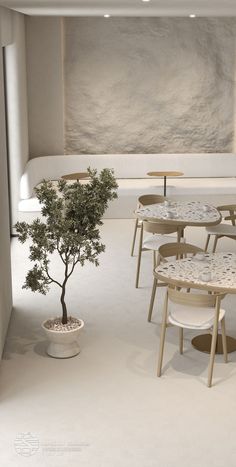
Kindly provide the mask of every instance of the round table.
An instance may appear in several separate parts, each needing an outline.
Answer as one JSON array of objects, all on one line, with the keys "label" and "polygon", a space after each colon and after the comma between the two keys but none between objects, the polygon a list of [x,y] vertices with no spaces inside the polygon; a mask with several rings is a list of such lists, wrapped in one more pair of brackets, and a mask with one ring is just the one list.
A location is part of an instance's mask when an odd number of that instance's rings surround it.
[{"label": "round table", "polygon": [[[200,289],[215,292],[229,294],[236,294],[236,254],[229,252],[222,252],[213,254],[205,253],[201,260],[194,257],[181,259],[160,264],[155,270],[157,276],[160,281],[180,287]],[[192,341],[193,346],[199,350],[205,352],[210,353],[211,338],[211,334],[204,334],[194,338]],[[228,352],[232,352],[236,350],[236,339],[227,336],[227,342]],[[217,341],[217,353],[222,353],[222,348],[221,335],[219,335]],[[211,279],[207,281],[202,280],[202,273],[206,271],[211,273]]]},{"label": "round table", "polygon": [[168,201],[168,200],[163,203],[153,204],[140,208],[135,211],[135,215],[142,220],[164,223],[177,226],[178,230],[178,242],[183,235],[183,231],[186,226],[203,226],[205,227],[219,224],[221,220],[221,214],[216,208],[208,204],[196,201]]},{"label": "round table", "polygon": [[75,173],[63,175],[60,177],[65,180],[74,180],[78,181],[82,179],[89,178],[89,176],[88,172],[77,172],[79,173]]},{"label": "round table", "polygon": [[171,177],[176,177],[184,175],[184,173],[179,171],[152,171],[147,173],[148,176],[157,177],[163,177],[164,179],[164,196],[166,196],[166,181],[168,176]]}]

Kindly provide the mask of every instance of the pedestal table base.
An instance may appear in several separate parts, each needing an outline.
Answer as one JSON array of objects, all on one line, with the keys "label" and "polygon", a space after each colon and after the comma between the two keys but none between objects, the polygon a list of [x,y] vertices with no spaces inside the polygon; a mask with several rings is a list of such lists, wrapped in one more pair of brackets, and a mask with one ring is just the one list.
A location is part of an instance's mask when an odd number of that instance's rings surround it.
[{"label": "pedestal table base", "polygon": [[[210,353],[212,335],[210,334],[205,334],[194,337],[191,342],[192,342],[193,347],[202,352],[206,353]],[[227,352],[230,353],[236,351],[236,339],[233,338],[229,336],[227,336]],[[223,354],[222,339],[222,337],[220,333],[217,338],[216,354]]]}]

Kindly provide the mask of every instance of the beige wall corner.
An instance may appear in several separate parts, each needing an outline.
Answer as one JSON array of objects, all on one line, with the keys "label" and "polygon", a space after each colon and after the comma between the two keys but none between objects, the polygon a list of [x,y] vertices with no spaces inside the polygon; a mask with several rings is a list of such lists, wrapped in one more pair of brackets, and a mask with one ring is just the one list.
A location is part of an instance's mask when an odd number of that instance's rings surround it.
[{"label": "beige wall corner", "polygon": [[[9,207],[8,184],[7,162],[6,139],[5,111],[4,92],[3,67],[3,60],[2,47],[0,47],[0,132],[1,136],[0,141],[0,219],[1,223],[0,236],[0,278],[1,276],[0,285],[0,357],[2,354],[6,335],[11,313],[12,305],[11,273],[10,252],[10,224]],[[1,21],[0,23],[0,32],[1,30]],[[2,11],[1,9],[0,16]]]},{"label": "beige wall corner", "polygon": [[26,17],[26,45],[28,90],[29,133],[29,145],[30,157],[60,154],[64,154],[64,104],[63,73],[63,19],[56,17]]},{"label": "beige wall corner", "polygon": [[12,28],[12,11],[6,8],[2,7],[0,7],[0,22],[1,40],[1,44],[3,47],[11,43],[12,43],[12,37],[13,33]]}]

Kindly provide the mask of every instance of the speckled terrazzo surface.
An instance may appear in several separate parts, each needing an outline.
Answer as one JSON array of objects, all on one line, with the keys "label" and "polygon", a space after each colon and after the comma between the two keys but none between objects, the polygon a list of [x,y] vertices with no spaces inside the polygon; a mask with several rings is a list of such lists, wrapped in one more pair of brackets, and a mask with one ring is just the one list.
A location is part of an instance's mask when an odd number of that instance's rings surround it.
[{"label": "speckled terrazzo surface", "polygon": [[137,210],[136,209],[136,214],[139,218],[150,220],[155,218],[159,220],[168,221],[177,221],[181,223],[192,224],[202,224],[202,223],[211,225],[220,221],[220,215],[216,208],[208,204],[204,204],[200,202],[196,201],[192,201],[186,202],[182,201],[176,202],[172,201],[167,206],[166,203],[160,203],[146,206]]},{"label": "speckled terrazzo surface", "polygon": [[214,288],[218,290],[222,289],[227,290],[231,293],[236,293],[236,254],[229,252],[222,252],[218,253],[212,254],[207,253],[200,259],[193,257],[162,264],[155,271],[160,274],[160,276],[180,282],[187,282],[193,286],[199,286]]}]

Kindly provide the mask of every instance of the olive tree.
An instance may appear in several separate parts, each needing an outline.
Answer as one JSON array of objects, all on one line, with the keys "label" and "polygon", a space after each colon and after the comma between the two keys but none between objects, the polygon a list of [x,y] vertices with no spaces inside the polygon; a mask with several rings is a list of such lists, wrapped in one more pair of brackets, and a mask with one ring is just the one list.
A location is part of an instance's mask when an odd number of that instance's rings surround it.
[{"label": "olive tree", "polygon": [[[108,206],[108,202],[117,198],[117,185],[112,169],[103,169],[100,174],[88,168],[89,180],[85,185],[78,182],[70,184],[63,180],[58,181],[58,187],[54,186],[52,182],[44,180],[40,186],[34,189],[41,206],[42,221],[38,218],[31,223],[21,222],[16,222],[16,230],[19,236],[19,242],[24,243],[27,239],[31,239],[29,259],[34,263],[33,267],[28,271],[23,288],[30,289],[34,292],[45,294],[49,291],[50,284],[54,283],[61,289],[62,323],[67,324],[67,308],[65,300],[66,286],[69,279],[78,263],[83,266],[87,260],[97,266],[99,265],[98,257],[100,253],[105,251],[105,245],[101,243],[99,227],[103,224],[101,219]],[[63,277],[61,281],[55,279],[50,268],[50,258],[54,251],[58,253],[63,265]]]}]

